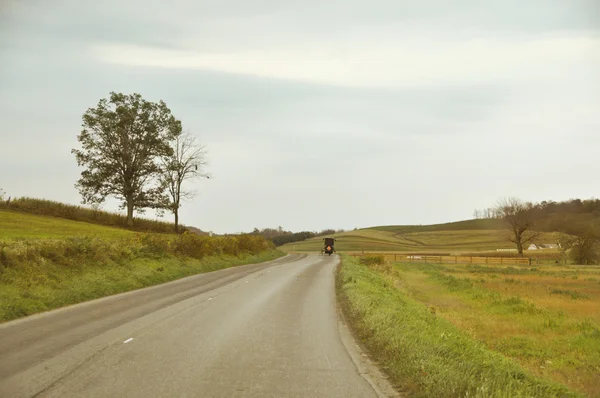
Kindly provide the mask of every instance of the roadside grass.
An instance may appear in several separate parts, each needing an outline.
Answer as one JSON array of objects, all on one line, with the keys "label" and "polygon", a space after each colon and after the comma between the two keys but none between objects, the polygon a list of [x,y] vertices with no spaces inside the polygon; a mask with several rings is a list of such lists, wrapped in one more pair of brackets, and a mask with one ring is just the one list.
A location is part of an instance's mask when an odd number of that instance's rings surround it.
[{"label": "roadside grass", "polygon": [[167,255],[138,257],[126,262],[108,261],[102,264],[86,263],[71,267],[67,267],[51,262],[20,267],[16,269],[4,269],[0,276],[0,322],[6,321],[33,314],[93,299],[159,284],[197,274],[242,265],[272,260],[282,256],[283,252],[268,250],[256,254],[224,255],[213,255],[198,259]]},{"label": "roadside grass", "polygon": [[208,237],[186,232],[180,234],[144,233],[57,218],[5,211],[0,211],[0,322],[73,303],[155,284],[206,271],[278,257],[285,253],[276,251],[272,243],[259,236],[246,234]]},{"label": "roadside grass", "polygon": [[568,266],[512,267],[467,265],[401,264],[394,265],[396,280],[410,297],[435,310],[437,314],[488,347],[517,361],[530,372],[540,377],[562,383],[591,397],[600,397],[600,295],[600,284],[596,278],[600,275],[600,268]]},{"label": "roadside grass", "polygon": [[[411,293],[401,271],[389,264],[361,265],[357,259],[343,254],[336,281],[339,301],[355,333],[398,388],[415,397],[572,397],[580,395],[557,383],[536,376],[526,370],[514,360],[492,350],[433,309],[418,300],[419,293],[427,298],[427,292],[418,291]],[[467,287],[471,282],[447,279],[459,290]],[[509,301],[503,305],[509,306],[522,304]],[[460,308],[464,305],[455,300],[455,307]],[[429,275],[416,275],[427,281]]]},{"label": "roadside grass", "polygon": [[62,238],[86,235],[94,235],[106,238],[120,238],[133,236],[134,232],[126,230],[121,228],[104,226],[86,222],[74,221],[56,217],[45,217],[24,213],[4,210],[0,210],[0,240],[5,239],[24,239],[47,238]]}]

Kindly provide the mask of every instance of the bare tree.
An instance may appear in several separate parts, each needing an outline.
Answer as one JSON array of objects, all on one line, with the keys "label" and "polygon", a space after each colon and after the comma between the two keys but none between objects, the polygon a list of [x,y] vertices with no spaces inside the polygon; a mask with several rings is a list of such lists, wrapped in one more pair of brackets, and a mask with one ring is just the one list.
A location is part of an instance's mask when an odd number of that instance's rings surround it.
[{"label": "bare tree", "polygon": [[179,228],[179,210],[183,200],[189,200],[195,196],[195,192],[190,190],[183,189],[184,182],[195,179],[202,178],[211,178],[205,173],[204,169],[207,164],[206,157],[206,146],[196,144],[196,138],[188,132],[176,136],[172,143],[173,154],[165,156],[161,159],[162,163],[161,168],[160,181],[169,196],[163,207],[174,214],[175,222],[175,231],[178,232]]},{"label": "bare tree", "polygon": [[475,209],[473,213],[474,220],[475,219],[481,219],[482,217],[482,213],[479,209]]},{"label": "bare tree", "polygon": [[500,200],[497,204],[495,210],[497,215],[507,223],[510,231],[510,235],[508,240],[516,244],[519,255],[522,256],[525,244],[532,241],[537,238],[540,234],[531,230],[534,225],[533,210],[533,204],[524,202],[516,198],[511,197]]}]

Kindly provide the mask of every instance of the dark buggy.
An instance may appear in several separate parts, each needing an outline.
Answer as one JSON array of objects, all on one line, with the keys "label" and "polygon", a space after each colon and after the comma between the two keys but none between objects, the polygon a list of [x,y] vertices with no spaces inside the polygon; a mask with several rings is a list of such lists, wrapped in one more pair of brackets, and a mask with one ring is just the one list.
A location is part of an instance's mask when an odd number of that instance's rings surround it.
[{"label": "dark buggy", "polygon": [[335,240],[334,238],[324,238],[324,253],[330,255],[335,252],[334,244]]}]

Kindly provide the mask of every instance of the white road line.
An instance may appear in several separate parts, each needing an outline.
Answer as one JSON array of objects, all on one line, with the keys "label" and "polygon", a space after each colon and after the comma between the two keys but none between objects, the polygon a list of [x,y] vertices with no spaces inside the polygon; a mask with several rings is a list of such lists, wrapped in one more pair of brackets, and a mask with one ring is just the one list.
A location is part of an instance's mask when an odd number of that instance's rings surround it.
[{"label": "white road line", "polygon": [[209,301],[213,300],[213,298],[208,298],[208,302]]},{"label": "white road line", "polygon": [[133,341],[133,338],[130,338],[126,340],[125,339],[124,344],[130,343],[129,342]]}]

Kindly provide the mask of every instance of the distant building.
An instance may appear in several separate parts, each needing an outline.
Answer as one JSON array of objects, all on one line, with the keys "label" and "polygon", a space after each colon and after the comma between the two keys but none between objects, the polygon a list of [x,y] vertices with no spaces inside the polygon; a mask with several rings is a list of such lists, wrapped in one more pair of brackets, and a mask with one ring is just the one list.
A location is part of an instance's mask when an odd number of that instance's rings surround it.
[{"label": "distant building", "polygon": [[548,244],[531,244],[528,248],[528,250],[534,251],[535,250],[544,250],[553,249],[555,250],[560,248],[560,245],[556,244],[552,244],[550,243]]},{"label": "distant building", "polygon": [[557,244],[544,244],[540,245],[542,249],[558,249],[561,247]]}]

